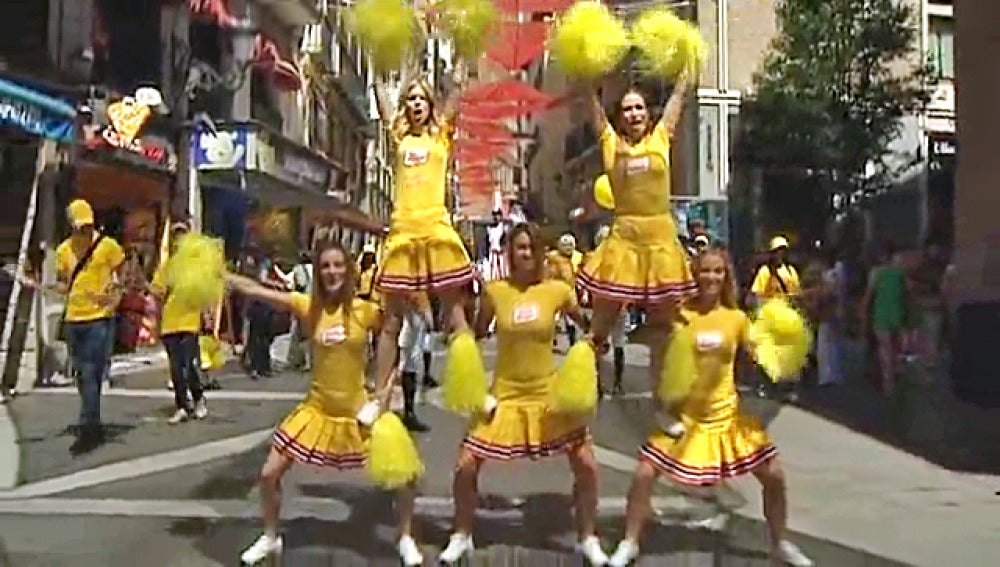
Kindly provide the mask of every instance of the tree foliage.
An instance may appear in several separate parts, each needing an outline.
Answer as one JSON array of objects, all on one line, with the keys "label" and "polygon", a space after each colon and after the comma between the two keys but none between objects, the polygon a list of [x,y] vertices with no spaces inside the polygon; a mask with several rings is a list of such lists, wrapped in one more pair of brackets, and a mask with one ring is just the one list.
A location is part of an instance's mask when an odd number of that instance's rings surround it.
[{"label": "tree foliage", "polygon": [[918,30],[912,8],[899,0],[782,0],[776,9],[779,30],[759,73],[754,77],[755,92],[742,109],[742,127],[736,155],[742,163],[769,169],[801,171],[805,177],[820,178],[827,189],[841,194],[871,193],[888,186],[911,157],[897,154],[890,149],[891,142],[900,135],[903,117],[921,108],[928,100],[929,75],[917,48]]}]

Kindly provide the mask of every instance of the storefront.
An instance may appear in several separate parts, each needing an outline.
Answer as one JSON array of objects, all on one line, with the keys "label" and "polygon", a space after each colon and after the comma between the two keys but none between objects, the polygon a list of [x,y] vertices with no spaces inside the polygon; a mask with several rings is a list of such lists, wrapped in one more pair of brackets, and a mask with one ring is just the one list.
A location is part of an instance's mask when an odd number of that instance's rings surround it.
[{"label": "storefront", "polygon": [[36,273],[40,265],[44,265],[45,250],[50,248],[51,242],[39,241],[38,234],[44,234],[45,223],[38,231],[39,211],[43,211],[69,147],[75,137],[76,109],[68,92],[53,86],[36,84],[17,77],[0,77],[0,187],[4,201],[0,211],[0,261],[5,269],[0,274],[0,358],[2,362],[2,380],[0,396],[16,385],[19,390],[27,391],[33,386],[38,376],[39,342],[45,343],[46,331],[39,332],[40,314],[44,313],[41,294],[34,294],[9,273]]},{"label": "storefront", "polygon": [[342,205],[329,195],[343,174],[342,169],[326,158],[274,132],[258,122],[219,123],[217,133],[195,132],[190,135],[196,185],[191,194],[192,209],[199,210],[204,232],[219,236],[224,240],[228,258],[235,259],[245,252],[255,251],[293,262],[300,251],[308,246],[314,224],[325,212],[335,210]]}]

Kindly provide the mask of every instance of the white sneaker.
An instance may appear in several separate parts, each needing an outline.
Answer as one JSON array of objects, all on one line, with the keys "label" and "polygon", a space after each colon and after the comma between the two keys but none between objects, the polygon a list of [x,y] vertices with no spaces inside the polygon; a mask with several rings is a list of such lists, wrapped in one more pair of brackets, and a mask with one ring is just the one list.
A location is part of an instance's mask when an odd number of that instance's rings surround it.
[{"label": "white sneaker", "polygon": [[424,559],[422,554],[415,540],[409,535],[404,535],[399,540],[397,544],[397,551],[402,564],[407,567],[415,567],[423,565]]},{"label": "white sneaker", "polygon": [[780,542],[777,551],[780,559],[786,563],[795,567],[811,567],[814,565],[813,561],[806,556],[795,544],[786,540]]},{"label": "white sneaker", "polygon": [[474,545],[472,537],[466,534],[455,533],[450,536],[449,543],[439,556],[440,563],[448,565],[454,564],[463,558],[471,559],[474,552]]},{"label": "white sneaker", "polygon": [[637,543],[628,539],[623,539],[618,545],[615,551],[607,563],[608,567],[626,567],[630,565],[635,561],[639,554],[639,548]]},{"label": "white sneaker", "polygon": [[703,518],[692,519],[684,522],[684,526],[689,529],[699,529],[713,531],[720,531],[725,528],[728,518],[728,514],[724,513],[719,513],[714,515]]},{"label": "white sneaker", "polygon": [[167,378],[166,382],[167,388],[170,392],[174,390],[174,385],[171,379]]},{"label": "white sneaker", "polygon": [[577,551],[584,556],[591,566],[604,566],[608,564],[609,558],[602,548],[599,538],[595,535],[591,535],[586,537],[577,544]]},{"label": "white sneaker", "polygon": [[73,385],[75,382],[72,378],[68,377],[63,374],[59,372],[55,372],[50,376],[46,382],[46,385],[53,387],[64,387]]},{"label": "white sneaker", "polygon": [[195,419],[199,420],[203,419],[207,417],[209,412],[208,413],[207,405],[204,398],[201,398],[194,406],[193,415]]},{"label": "white sneaker", "polygon": [[242,565],[252,566],[262,562],[271,556],[280,555],[283,549],[283,542],[281,537],[273,537],[263,533],[256,541],[241,554],[240,560]]},{"label": "white sneaker", "polygon": [[175,425],[184,422],[188,420],[189,416],[188,412],[182,408],[176,410],[174,414],[166,422],[171,425]]}]

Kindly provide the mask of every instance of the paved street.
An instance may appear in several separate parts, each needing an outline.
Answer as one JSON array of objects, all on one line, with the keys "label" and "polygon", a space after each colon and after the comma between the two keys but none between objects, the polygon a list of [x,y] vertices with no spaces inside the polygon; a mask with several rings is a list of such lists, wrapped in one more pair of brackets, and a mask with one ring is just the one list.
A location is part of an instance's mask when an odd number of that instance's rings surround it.
[{"label": "paved street", "polygon": [[[300,399],[308,381],[294,372],[255,382],[234,371],[217,373],[223,390],[209,392],[210,418],[170,428],[165,422],[173,403],[162,370],[129,374],[103,399],[105,419],[115,430],[111,442],[84,458],[71,459],[67,452],[78,401],[73,390],[43,390],[13,401],[7,408],[17,429],[19,448],[18,487],[0,494],[0,564],[15,566],[200,566],[235,565],[240,550],[255,539],[259,526],[254,480],[266,452],[270,428]],[[838,424],[844,393],[806,393],[804,406],[820,413],[754,399],[745,406],[765,418],[780,448],[789,483],[791,537],[821,566],[986,565],[1000,552],[1000,480],[970,466],[957,473],[936,464],[937,460],[876,433]],[[394,565],[391,497],[369,489],[361,474],[338,474],[297,467],[285,483],[285,565]],[[569,513],[569,469],[562,460],[487,467],[481,483],[483,501],[477,527],[478,565],[575,565],[570,554],[574,538]],[[684,493],[664,483],[657,496],[658,519],[645,538],[642,565],[767,565],[758,490],[752,479],[740,479],[712,494]],[[601,472],[600,532],[610,548],[619,535],[634,453],[648,429],[644,346],[629,346],[625,397],[602,403],[593,426]],[[447,540],[451,515],[450,472],[464,423],[437,408],[433,391],[419,410],[433,430],[419,438],[427,470],[418,507],[421,540],[427,544],[429,566],[437,547]],[[731,512],[721,531],[686,529],[684,520],[707,517],[718,505]]]}]

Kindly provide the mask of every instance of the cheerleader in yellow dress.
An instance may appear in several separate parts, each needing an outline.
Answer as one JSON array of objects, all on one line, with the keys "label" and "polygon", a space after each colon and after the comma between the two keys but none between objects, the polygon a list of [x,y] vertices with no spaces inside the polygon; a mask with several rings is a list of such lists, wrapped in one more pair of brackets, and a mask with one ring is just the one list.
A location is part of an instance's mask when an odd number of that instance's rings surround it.
[{"label": "cheerleader in yellow dress", "polygon": [[527,458],[531,459],[566,454],[573,472],[576,521],[580,539],[579,550],[592,565],[605,565],[607,558],[596,535],[597,467],[587,426],[581,417],[552,413],[547,404],[556,376],[556,361],[550,349],[558,313],[564,313],[582,326],[584,322],[578,308],[575,291],[566,283],[545,277],[544,247],[536,226],[526,223],[514,228],[510,234],[508,256],[511,269],[508,278],[486,283],[476,324],[477,336],[484,337],[492,320],[496,319],[497,354],[491,401],[492,411],[473,422],[462,444],[453,481],[453,492],[456,508],[453,535],[440,557],[441,564],[453,564],[471,555],[474,548],[472,534],[477,495],[477,480],[483,462],[487,460],[504,462]]},{"label": "cheerleader in yellow dress", "polygon": [[765,518],[769,527],[773,565],[809,566],[813,563],[786,536],[787,507],[785,478],[777,457],[778,452],[761,423],[754,417],[740,412],[734,377],[735,357],[740,346],[753,352],[753,345],[747,339],[749,324],[747,316],[737,307],[730,263],[726,252],[716,248],[701,254],[692,262],[699,291],[681,313],[693,334],[697,375],[683,399],[663,411],[670,416],[660,420],[667,424],[651,435],[641,449],[639,462],[628,497],[625,536],[610,559],[609,566],[624,567],[634,562],[639,553],[638,540],[649,513],[651,493],[655,479],[661,474],[685,485],[712,486],[726,479],[752,473],[762,485]]},{"label": "cheerleader in yellow dress", "polygon": [[[387,237],[382,250],[382,259],[376,283],[387,317],[378,342],[376,375],[383,379],[391,373],[398,354],[398,341],[403,319],[414,307],[408,296],[422,292],[438,295],[452,334],[468,331],[463,301],[466,290],[475,278],[475,271],[462,239],[451,223],[451,216],[446,205],[448,170],[452,142],[455,103],[449,102],[443,110],[436,107],[432,89],[425,81],[417,79],[405,84],[395,114],[391,115],[384,87],[376,81],[375,92],[381,117],[394,116],[389,126],[395,145],[395,201]],[[465,76],[459,63],[456,67],[456,84]]]},{"label": "cheerleader in yellow dress", "polygon": [[[380,412],[387,408],[392,385],[391,379],[376,385],[376,400],[369,401],[365,388],[366,348],[369,334],[378,332],[383,318],[378,305],[355,297],[355,267],[349,255],[338,243],[327,241],[318,246],[314,261],[318,275],[311,295],[272,290],[242,276],[227,275],[229,286],[244,294],[293,313],[303,324],[312,342],[313,361],[311,387],[306,399],[285,418],[275,431],[270,452],[260,474],[259,482],[265,533],[242,554],[241,560],[244,565],[254,565],[282,551],[283,543],[278,531],[281,479],[294,462],[340,470],[362,468],[366,461],[371,426]],[[409,566],[423,565],[423,557],[411,533],[415,488],[408,486],[398,492],[399,533],[398,551],[402,564]]]},{"label": "cheerleader in yellow dress", "polygon": [[652,327],[650,373],[654,378],[659,375],[663,350],[671,329],[678,302],[693,292],[694,287],[685,252],[679,241],[670,203],[670,141],[680,118],[688,88],[688,81],[683,74],[678,80],[661,118],[657,122],[652,121],[646,97],[636,88],[629,89],[619,101],[615,118],[619,123],[617,129],[609,122],[598,97],[591,94],[591,118],[600,142],[604,170],[608,175],[614,199],[614,218],[610,233],[585,261],[579,273],[580,285],[590,294],[593,303],[592,335],[596,345],[602,345],[614,327],[624,305],[631,304],[644,307],[647,313],[647,324]]}]

